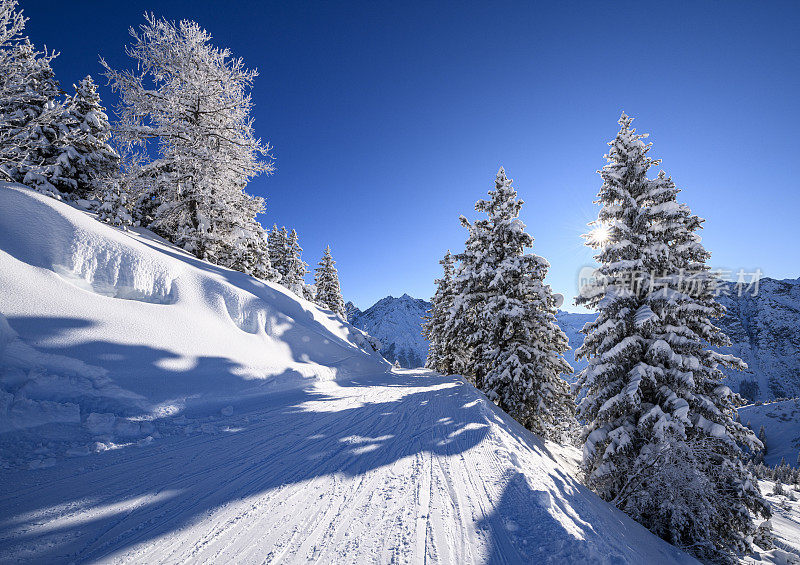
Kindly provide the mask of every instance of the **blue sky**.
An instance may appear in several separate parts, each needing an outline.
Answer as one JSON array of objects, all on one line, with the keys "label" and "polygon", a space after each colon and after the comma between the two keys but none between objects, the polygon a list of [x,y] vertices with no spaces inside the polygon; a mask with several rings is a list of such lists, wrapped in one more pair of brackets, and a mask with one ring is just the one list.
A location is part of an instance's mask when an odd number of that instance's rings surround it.
[{"label": "blue sky", "polygon": [[[172,19],[196,19],[222,44],[260,71],[254,89],[256,134],[273,144],[277,173],[254,180],[248,190],[268,199],[264,225],[275,223],[298,229],[307,262],[315,264],[329,243],[337,260],[344,297],[364,308],[387,294],[430,297],[444,251],[461,249],[466,235],[457,216],[474,217],[473,206],[489,190],[502,163],[526,204],[521,215],[535,241],[533,250],[551,261],[548,282],[572,304],[579,269],[593,261],[580,236],[598,211],[592,203],[601,183],[597,174],[622,109],[635,117],[638,130],[651,133],[652,153],[683,190],[682,199],[706,221],[703,237],[715,268],[760,270],[775,278],[800,277],[800,252],[793,236],[800,210],[800,141],[800,2],[563,2],[533,3],[439,2],[403,3],[192,1],[67,2],[22,0],[31,40],[62,52],[54,67],[64,86],[88,74],[99,75],[98,54],[116,68],[131,66],[124,52],[128,26],[142,24],[145,10]],[[113,107],[115,97],[104,88],[104,103]]]}]

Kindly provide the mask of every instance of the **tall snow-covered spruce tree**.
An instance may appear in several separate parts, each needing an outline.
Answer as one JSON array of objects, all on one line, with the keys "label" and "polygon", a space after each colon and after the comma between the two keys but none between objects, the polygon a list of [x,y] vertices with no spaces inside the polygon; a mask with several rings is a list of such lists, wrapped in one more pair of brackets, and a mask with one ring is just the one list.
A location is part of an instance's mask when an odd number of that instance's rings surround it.
[{"label": "tall snow-covered spruce tree", "polygon": [[[101,59],[113,88],[121,97],[118,111],[120,118],[114,129],[126,152],[138,157],[139,161],[125,165],[136,170],[126,176],[136,181],[128,184],[138,221],[198,257],[245,272],[254,273],[260,268],[258,263],[267,251],[262,227],[255,218],[263,209],[263,199],[248,195],[244,189],[253,176],[274,170],[268,147],[254,136],[250,90],[257,72],[245,68],[243,61],[232,57],[229,50],[212,46],[210,35],[195,22],[184,20],[177,23],[146,15],[146,23],[130,31],[133,41],[126,51],[135,61],[137,70],[116,71]],[[151,160],[146,147],[151,140],[157,143],[158,158]]]},{"label": "tall snow-covered spruce tree", "polygon": [[331,310],[338,315],[344,320],[346,319],[345,306],[341,292],[337,269],[330,250],[330,246],[327,246],[322,259],[321,259],[315,272],[316,302],[320,305]]},{"label": "tall snow-covered spruce tree", "polygon": [[696,233],[703,221],[677,200],[676,186],[663,172],[651,181],[646,174],[658,162],[648,155],[651,146],[631,126],[631,118],[623,114],[619,121],[621,127],[606,157],[608,162],[600,172],[603,182],[598,198],[601,209],[593,230],[587,236],[589,245],[599,250],[596,259],[600,265],[592,282],[582,288],[576,303],[598,311],[598,318],[584,327],[585,342],[576,352],[577,358],[588,358],[588,367],[581,372],[576,385],[586,393],[577,412],[588,424],[584,431],[583,467],[589,487],[661,537],[705,560],[726,560],[748,548],[747,537],[755,530],[750,513],[769,515],[769,508],[740,457],[742,444],[757,450],[760,444],[750,429],[735,421],[735,405],[739,398],[723,385],[719,365],[742,368],[741,360],[706,349],[728,345],[728,339],[711,321],[724,314],[724,308],[714,299],[717,282],[706,264],[709,255]]},{"label": "tall snow-covered spruce tree", "polygon": [[66,101],[62,122],[65,127],[64,139],[55,162],[50,168],[53,183],[63,192],[74,198],[104,197],[112,184],[118,183],[120,158],[118,154],[109,143],[111,136],[111,128],[95,84],[91,76],[87,76],[75,87],[75,93]]},{"label": "tall snow-covered spruce tree", "polygon": [[453,280],[454,272],[454,263],[452,254],[448,251],[440,262],[443,268],[443,276],[435,281],[437,288],[435,293],[431,300],[431,308],[428,312],[424,321],[422,333],[429,342],[429,350],[425,366],[444,374],[454,374],[454,356],[453,347],[444,336],[444,332],[449,312],[453,305],[454,284]]},{"label": "tall snow-covered spruce tree", "polygon": [[65,131],[61,123],[63,104],[60,100],[61,90],[53,71],[51,63],[58,53],[45,50],[38,51],[23,34],[26,20],[18,8],[17,0],[0,0],[0,178],[26,184],[44,193],[60,198],[61,193],[51,182],[51,167],[55,164]]},{"label": "tall snow-covered spruce tree", "polygon": [[464,374],[494,402],[525,427],[548,438],[561,439],[573,421],[573,401],[567,383],[560,375],[573,372],[561,354],[568,350],[568,340],[556,323],[556,300],[549,286],[542,282],[550,265],[546,260],[524,250],[532,245],[533,239],[518,216],[523,203],[501,167],[495,180],[495,189],[489,192],[490,200],[477,201],[475,209],[489,216],[471,224],[462,215],[461,222],[470,231],[465,251],[457,256],[460,264],[454,279],[454,299],[443,333],[450,344],[465,344],[459,353]]}]

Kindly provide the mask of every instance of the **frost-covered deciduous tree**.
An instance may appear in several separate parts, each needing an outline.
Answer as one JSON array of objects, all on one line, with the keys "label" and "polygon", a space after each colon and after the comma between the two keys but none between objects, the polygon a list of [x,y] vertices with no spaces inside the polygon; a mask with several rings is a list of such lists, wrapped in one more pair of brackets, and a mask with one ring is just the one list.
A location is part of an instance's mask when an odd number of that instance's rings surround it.
[{"label": "frost-covered deciduous tree", "polygon": [[454,284],[453,280],[454,272],[454,263],[452,254],[448,251],[440,262],[443,268],[443,276],[435,281],[437,288],[435,293],[431,300],[431,308],[428,312],[423,325],[423,334],[429,342],[429,350],[425,367],[433,369],[443,374],[454,374],[454,353],[452,345],[445,337],[445,329],[449,312],[453,305]]},{"label": "frost-covered deciduous tree", "polygon": [[0,0],[0,178],[22,183],[59,198],[60,194],[47,175],[47,167],[54,163],[64,132],[60,123],[63,112],[63,105],[60,101],[61,91],[50,64],[58,53],[45,50],[38,51],[23,34],[26,20],[18,9],[16,0]]},{"label": "frost-covered deciduous tree", "polygon": [[[139,222],[201,258],[247,272],[255,272],[265,251],[263,230],[255,218],[263,209],[263,200],[245,193],[246,184],[256,175],[274,170],[267,146],[254,136],[250,89],[258,72],[246,69],[242,59],[233,58],[229,50],[212,46],[210,35],[195,22],[184,20],[177,23],[146,15],[146,23],[130,31],[133,41],[126,51],[136,62],[136,70],[117,71],[101,60],[113,89],[120,94],[119,122],[115,124],[115,133],[127,153],[138,156],[128,176],[131,181],[126,187]],[[158,158],[150,160],[147,148],[150,141],[157,143]]]},{"label": "frost-covered deciduous tree", "polygon": [[330,250],[330,246],[327,246],[323,256],[318,265],[315,274],[316,302],[320,305],[331,310],[343,319],[346,319],[345,306],[341,292],[337,269]]},{"label": "frost-covered deciduous tree", "polygon": [[658,162],[647,155],[651,147],[631,127],[631,118],[623,114],[619,121],[621,127],[606,158],[608,163],[600,172],[603,182],[598,198],[601,208],[594,230],[587,236],[589,245],[599,250],[596,259],[600,264],[595,281],[584,287],[576,303],[599,311],[598,317],[584,327],[585,343],[576,351],[577,358],[588,358],[588,367],[579,374],[577,386],[587,394],[579,406],[579,416],[588,423],[584,431],[583,467],[590,487],[661,537],[707,560],[729,559],[736,552],[746,550],[754,528],[751,513],[770,514],[756,482],[742,462],[740,445],[755,450],[761,447],[753,432],[734,419],[738,397],[722,384],[721,366],[743,368],[741,360],[706,349],[728,345],[728,339],[711,321],[725,313],[715,298],[716,280],[706,264],[709,255],[696,232],[703,222],[678,200],[674,183],[663,172],[651,181],[646,174]]},{"label": "frost-covered deciduous tree", "polygon": [[[543,258],[525,251],[534,241],[519,218],[519,211],[523,204],[502,167],[495,178],[495,189],[489,191],[490,199],[478,201],[474,209],[489,216],[472,224],[462,217],[461,222],[470,232],[465,252],[458,256],[461,263],[455,279],[455,293],[448,324],[457,330],[448,333],[452,343],[464,343],[468,348],[464,357],[464,372],[488,397],[519,422],[535,433],[558,440],[573,422],[573,401],[568,387],[561,375],[573,372],[561,354],[569,349],[566,336],[557,325],[555,299],[549,286],[542,282],[550,265]],[[464,323],[457,325],[460,317]]]}]

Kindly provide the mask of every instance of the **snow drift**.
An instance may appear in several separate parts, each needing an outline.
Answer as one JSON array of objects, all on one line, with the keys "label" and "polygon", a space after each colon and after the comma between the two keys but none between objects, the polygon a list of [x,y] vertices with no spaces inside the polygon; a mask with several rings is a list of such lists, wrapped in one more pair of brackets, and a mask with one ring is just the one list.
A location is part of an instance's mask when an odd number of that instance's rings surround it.
[{"label": "snow drift", "polygon": [[[175,417],[206,418],[220,410],[289,387],[308,385],[311,380],[333,379],[376,370],[385,363],[371,348],[365,335],[333,315],[295,296],[283,287],[200,261],[145,230],[124,231],[99,223],[88,214],[17,185],[0,185],[0,433],[35,429],[41,437],[64,437],[65,423],[83,430],[58,446],[60,452],[143,439],[175,424]],[[17,443],[7,454],[14,461],[28,457]],[[27,461],[32,465],[57,453],[44,453]]]}]

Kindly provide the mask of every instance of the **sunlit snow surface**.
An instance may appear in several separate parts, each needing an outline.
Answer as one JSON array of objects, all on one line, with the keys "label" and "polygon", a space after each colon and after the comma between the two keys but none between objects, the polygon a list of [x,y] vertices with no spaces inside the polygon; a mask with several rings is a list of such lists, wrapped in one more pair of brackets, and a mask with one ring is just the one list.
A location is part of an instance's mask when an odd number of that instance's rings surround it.
[{"label": "sunlit snow surface", "polygon": [[19,187],[0,186],[0,471],[0,562],[232,562],[653,563],[693,562],[596,497],[573,478],[574,451],[541,442],[505,416],[472,387],[457,378],[419,370],[390,370],[357,330],[277,286],[198,261],[144,231],[128,233],[100,224],[83,212]]},{"label": "sunlit snow surface", "polygon": [[781,565],[797,565],[800,561],[800,488],[794,488],[784,485],[785,495],[773,495],[774,483],[770,481],[759,481],[760,488],[770,503],[773,513],[771,520],[775,548],[765,549],[756,547],[754,553],[743,558],[742,563],[767,563]]}]

